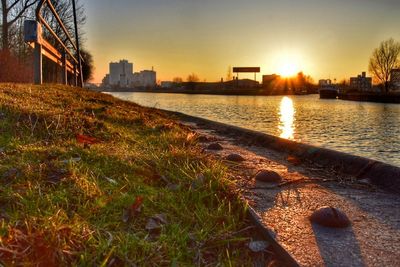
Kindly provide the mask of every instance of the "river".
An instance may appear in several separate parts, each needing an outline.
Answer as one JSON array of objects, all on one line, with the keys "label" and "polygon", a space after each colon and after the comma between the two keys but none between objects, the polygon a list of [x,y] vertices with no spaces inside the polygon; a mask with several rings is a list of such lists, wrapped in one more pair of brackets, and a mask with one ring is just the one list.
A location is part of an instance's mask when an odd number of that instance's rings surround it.
[{"label": "river", "polygon": [[300,142],[328,148],[385,162],[393,165],[400,166],[400,105],[336,100],[325,100],[319,99],[318,95],[294,96],[231,96],[209,95],[196,95],[157,93],[111,93],[116,97],[137,103],[141,105],[180,112],[250,129]]}]

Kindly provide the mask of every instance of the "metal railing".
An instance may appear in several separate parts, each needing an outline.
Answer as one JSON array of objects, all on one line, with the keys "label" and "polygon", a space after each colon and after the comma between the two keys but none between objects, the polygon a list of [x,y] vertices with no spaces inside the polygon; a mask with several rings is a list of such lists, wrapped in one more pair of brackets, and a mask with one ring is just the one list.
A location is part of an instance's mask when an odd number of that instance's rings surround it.
[{"label": "metal railing", "polygon": [[[57,12],[51,0],[41,0],[36,9],[36,21],[26,21],[25,26],[25,39],[34,49],[34,78],[35,84],[43,84],[43,75],[42,56],[44,56],[63,68],[62,82],[67,85],[68,81],[68,72],[74,75],[74,85],[83,87],[83,80],[82,65],[83,59],[80,53],[79,38],[77,24],[75,0],[72,0],[74,17],[75,37],[74,41]],[[44,18],[41,13],[45,7],[47,7],[56,20],[66,37],[66,41],[62,41],[60,36],[55,33],[55,32],[49,24]],[[61,46],[62,51],[59,51],[43,38],[42,33],[42,26],[44,26],[53,37],[57,43]],[[72,47],[68,48],[68,41]]]}]

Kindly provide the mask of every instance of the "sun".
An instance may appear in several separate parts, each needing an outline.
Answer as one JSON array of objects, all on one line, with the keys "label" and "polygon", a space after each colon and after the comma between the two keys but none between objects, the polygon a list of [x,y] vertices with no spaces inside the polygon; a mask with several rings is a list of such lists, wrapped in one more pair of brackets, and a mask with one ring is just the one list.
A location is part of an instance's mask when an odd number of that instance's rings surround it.
[{"label": "sun", "polygon": [[299,72],[299,68],[296,62],[289,59],[282,61],[279,67],[279,74],[284,77],[290,77],[295,75]]},{"label": "sun", "polygon": [[273,61],[275,70],[280,76],[285,77],[290,77],[294,76],[301,71],[300,69],[300,65],[303,65],[304,61],[302,55],[299,51],[285,50],[275,51]]}]

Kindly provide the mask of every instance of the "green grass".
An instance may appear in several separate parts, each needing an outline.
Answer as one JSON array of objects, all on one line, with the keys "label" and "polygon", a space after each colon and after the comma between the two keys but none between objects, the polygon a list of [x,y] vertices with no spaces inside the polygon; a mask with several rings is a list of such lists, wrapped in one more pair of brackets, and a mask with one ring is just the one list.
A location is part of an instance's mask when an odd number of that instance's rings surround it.
[{"label": "green grass", "polygon": [[[105,95],[86,90],[56,85],[41,86],[0,84],[0,262],[7,265],[41,266],[125,266],[133,265],[144,266],[249,266],[251,257],[244,245],[248,240],[248,234],[239,231],[248,226],[245,220],[245,207],[233,192],[225,167],[219,162],[202,153],[196,141],[197,135],[158,110],[146,108]],[[158,233],[148,232],[145,227],[148,220],[156,214],[165,214],[167,222]],[[133,204],[138,196],[143,197],[141,211],[133,213],[128,223],[123,220],[124,211]],[[83,134],[97,139],[101,142],[88,146],[77,142],[76,134]]]}]

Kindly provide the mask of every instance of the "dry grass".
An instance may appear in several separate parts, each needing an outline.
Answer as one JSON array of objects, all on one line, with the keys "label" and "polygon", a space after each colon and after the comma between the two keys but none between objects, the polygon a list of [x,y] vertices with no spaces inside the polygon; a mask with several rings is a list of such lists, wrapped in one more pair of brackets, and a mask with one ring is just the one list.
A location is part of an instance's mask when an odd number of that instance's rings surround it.
[{"label": "dry grass", "polygon": [[[110,96],[76,88],[54,85],[41,86],[0,84],[0,262],[6,265],[41,266],[98,266],[237,266],[250,264],[249,251],[243,246],[248,240],[248,233],[239,231],[248,226],[244,220],[245,208],[231,191],[225,167],[218,162],[205,156],[197,144],[196,135],[158,110],[141,107],[135,104],[121,101]],[[146,229],[149,218],[157,214],[163,214],[168,221],[155,231]],[[83,144],[77,141],[77,133],[95,139],[94,144]],[[139,196],[144,202],[132,208]]]}]

